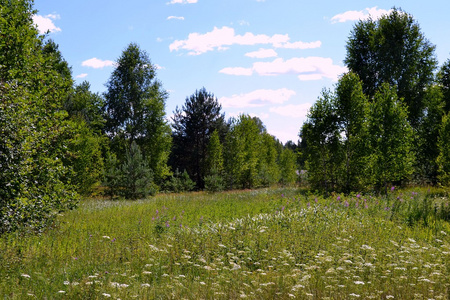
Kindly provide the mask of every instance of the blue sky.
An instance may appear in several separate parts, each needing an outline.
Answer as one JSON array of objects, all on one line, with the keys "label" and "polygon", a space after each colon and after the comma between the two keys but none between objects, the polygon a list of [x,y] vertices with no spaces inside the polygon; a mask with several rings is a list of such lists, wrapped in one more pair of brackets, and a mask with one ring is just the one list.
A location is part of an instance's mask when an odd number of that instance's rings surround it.
[{"label": "blue sky", "polygon": [[85,80],[90,81],[92,92],[105,92],[105,84],[114,68],[113,64],[130,42],[134,42],[147,52],[153,64],[158,67],[157,77],[169,93],[166,108],[167,116],[171,116],[176,107],[184,104],[186,98],[202,87],[213,93],[220,101],[227,118],[243,113],[260,117],[269,132],[283,142],[290,140],[297,141],[299,129],[305,120],[308,108],[316,101],[323,88],[333,88],[339,75],[346,71],[343,61],[346,53],[345,46],[349,35],[356,21],[369,15],[375,18],[395,7],[401,8],[414,16],[426,38],[437,47],[436,54],[440,65],[450,58],[450,0],[410,1],[353,1],[251,0],[94,0],[87,1],[35,0],[35,7],[38,11],[34,18],[39,30],[50,30],[49,37],[59,44],[61,52],[72,68],[73,75],[79,84]]}]

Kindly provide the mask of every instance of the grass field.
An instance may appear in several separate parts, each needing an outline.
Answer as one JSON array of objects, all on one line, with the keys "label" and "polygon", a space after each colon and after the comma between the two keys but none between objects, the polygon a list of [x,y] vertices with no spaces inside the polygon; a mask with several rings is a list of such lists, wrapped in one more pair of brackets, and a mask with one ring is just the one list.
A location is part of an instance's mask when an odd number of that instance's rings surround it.
[{"label": "grass field", "polygon": [[140,201],[115,201],[96,199],[85,199],[78,209],[59,216],[55,227],[38,236],[16,234],[0,237],[0,298],[5,299],[232,299],[240,298],[265,299],[450,299],[450,213],[448,191],[433,189],[393,190],[386,196],[362,195],[319,197],[297,189],[264,189],[253,191],[230,192],[214,194],[201,193],[162,195]]}]

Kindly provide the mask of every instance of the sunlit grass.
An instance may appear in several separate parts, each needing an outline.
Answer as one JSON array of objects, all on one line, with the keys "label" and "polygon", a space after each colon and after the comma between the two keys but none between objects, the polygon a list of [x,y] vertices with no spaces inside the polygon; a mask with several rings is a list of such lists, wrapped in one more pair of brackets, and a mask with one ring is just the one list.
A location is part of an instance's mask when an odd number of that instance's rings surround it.
[{"label": "sunlit grass", "polygon": [[85,200],[79,209],[62,215],[53,229],[40,236],[9,235],[0,240],[0,293],[3,298],[57,298],[101,299],[105,298],[218,299],[242,298],[259,299],[312,299],[316,298],[345,299],[359,298],[378,299],[448,299],[450,291],[450,215],[448,194],[444,191],[422,189],[414,190],[393,191],[386,197],[355,194],[350,196],[334,195],[326,199],[293,189],[269,189],[265,190],[212,194],[200,193],[167,195],[136,201]]}]

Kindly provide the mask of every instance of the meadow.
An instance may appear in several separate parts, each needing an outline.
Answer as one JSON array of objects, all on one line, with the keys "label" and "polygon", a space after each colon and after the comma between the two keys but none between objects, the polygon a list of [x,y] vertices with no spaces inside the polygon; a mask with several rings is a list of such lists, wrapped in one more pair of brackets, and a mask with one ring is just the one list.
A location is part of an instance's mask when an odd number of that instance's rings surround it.
[{"label": "meadow", "polygon": [[392,188],[387,195],[354,194],[347,196],[334,194],[325,198],[303,190],[294,188],[267,189],[216,193],[163,194],[137,201],[94,199],[83,199],[78,209],[60,215],[52,228],[38,235],[31,235],[18,232],[0,237],[0,298],[7,299],[234,299],[241,298],[260,299],[450,299],[450,203],[448,191],[433,188],[402,189]]}]

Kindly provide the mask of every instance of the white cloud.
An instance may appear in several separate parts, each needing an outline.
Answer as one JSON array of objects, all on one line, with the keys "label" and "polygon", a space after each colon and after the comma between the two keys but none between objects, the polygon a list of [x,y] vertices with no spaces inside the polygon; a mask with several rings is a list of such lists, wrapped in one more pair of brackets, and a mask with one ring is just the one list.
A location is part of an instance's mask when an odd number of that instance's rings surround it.
[{"label": "white cloud", "polygon": [[274,104],[281,104],[287,101],[297,93],[295,91],[284,88],[275,90],[262,89],[243,94],[236,94],[229,97],[223,97],[218,100],[224,108],[228,108],[232,107],[236,108],[253,107],[261,107],[271,103]]},{"label": "white cloud", "polygon": [[204,34],[196,33],[190,33],[187,39],[183,40],[177,40],[170,44],[169,48],[172,53],[172,51],[187,50],[189,55],[198,55],[215,50],[225,50],[232,45],[253,45],[262,44],[271,45],[276,48],[304,49],[320,47],[321,43],[320,41],[310,43],[298,42],[291,43],[289,35],[285,34],[277,34],[270,36],[263,34],[255,34],[248,32],[243,35],[236,35],[235,30],[232,28],[225,26],[221,28],[214,27],[213,30]]},{"label": "white cloud", "polygon": [[166,68],[157,64],[153,64],[153,65],[156,69],[157,70],[163,70]]},{"label": "white cloud", "polygon": [[50,14],[45,16],[37,15],[33,15],[32,19],[38,30],[40,34],[44,34],[48,31],[53,33],[54,32],[58,32],[63,31],[53,23],[53,19],[54,20],[60,19],[60,16],[56,14]]},{"label": "white cloud", "polygon": [[237,67],[233,68],[234,67],[228,67],[230,68],[225,68],[219,71],[219,73],[228,74],[226,75],[244,76],[250,76],[253,74],[253,70],[250,68]]},{"label": "white cloud", "polygon": [[84,78],[88,76],[88,74],[87,73],[83,73],[78,75],[77,74],[76,78]]},{"label": "white cloud", "polygon": [[251,52],[246,53],[245,56],[253,58],[264,58],[277,57],[278,55],[276,51],[272,49],[262,49],[262,48],[257,51]]},{"label": "white cloud", "polygon": [[110,60],[102,60],[94,57],[94,58],[89,59],[82,62],[82,66],[89,67],[93,68],[98,69],[115,65],[115,62]]},{"label": "white cloud", "polygon": [[389,10],[379,9],[375,6],[376,7],[369,8],[359,11],[347,11],[343,13],[336,15],[335,16],[331,18],[331,22],[334,23],[341,23],[349,21],[366,20],[370,17],[373,19],[377,19],[384,15],[389,14],[392,10],[393,9]]},{"label": "white cloud", "polygon": [[271,62],[255,62],[251,68],[226,68],[219,71],[219,72],[231,75],[250,75],[255,73],[261,76],[275,76],[285,74],[293,74],[298,75],[299,80],[319,80],[324,78],[328,78],[334,81],[338,80],[338,76],[348,71],[347,68],[333,64],[332,58],[316,57],[301,57],[299,58],[294,58],[286,60],[278,58]]},{"label": "white cloud", "polygon": [[185,20],[185,18],[181,16],[182,17],[174,16],[170,16],[166,19],[169,20]]},{"label": "white cloud", "polygon": [[309,109],[310,109],[311,105],[310,103],[303,103],[305,104],[292,105],[294,104],[284,106],[274,107],[270,108],[270,112],[272,112],[286,117],[299,118],[305,119]]},{"label": "white cloud", "polygon": [[172,0],[166,4],[191,4],[196,3],[199,1],[197,0]]}]

